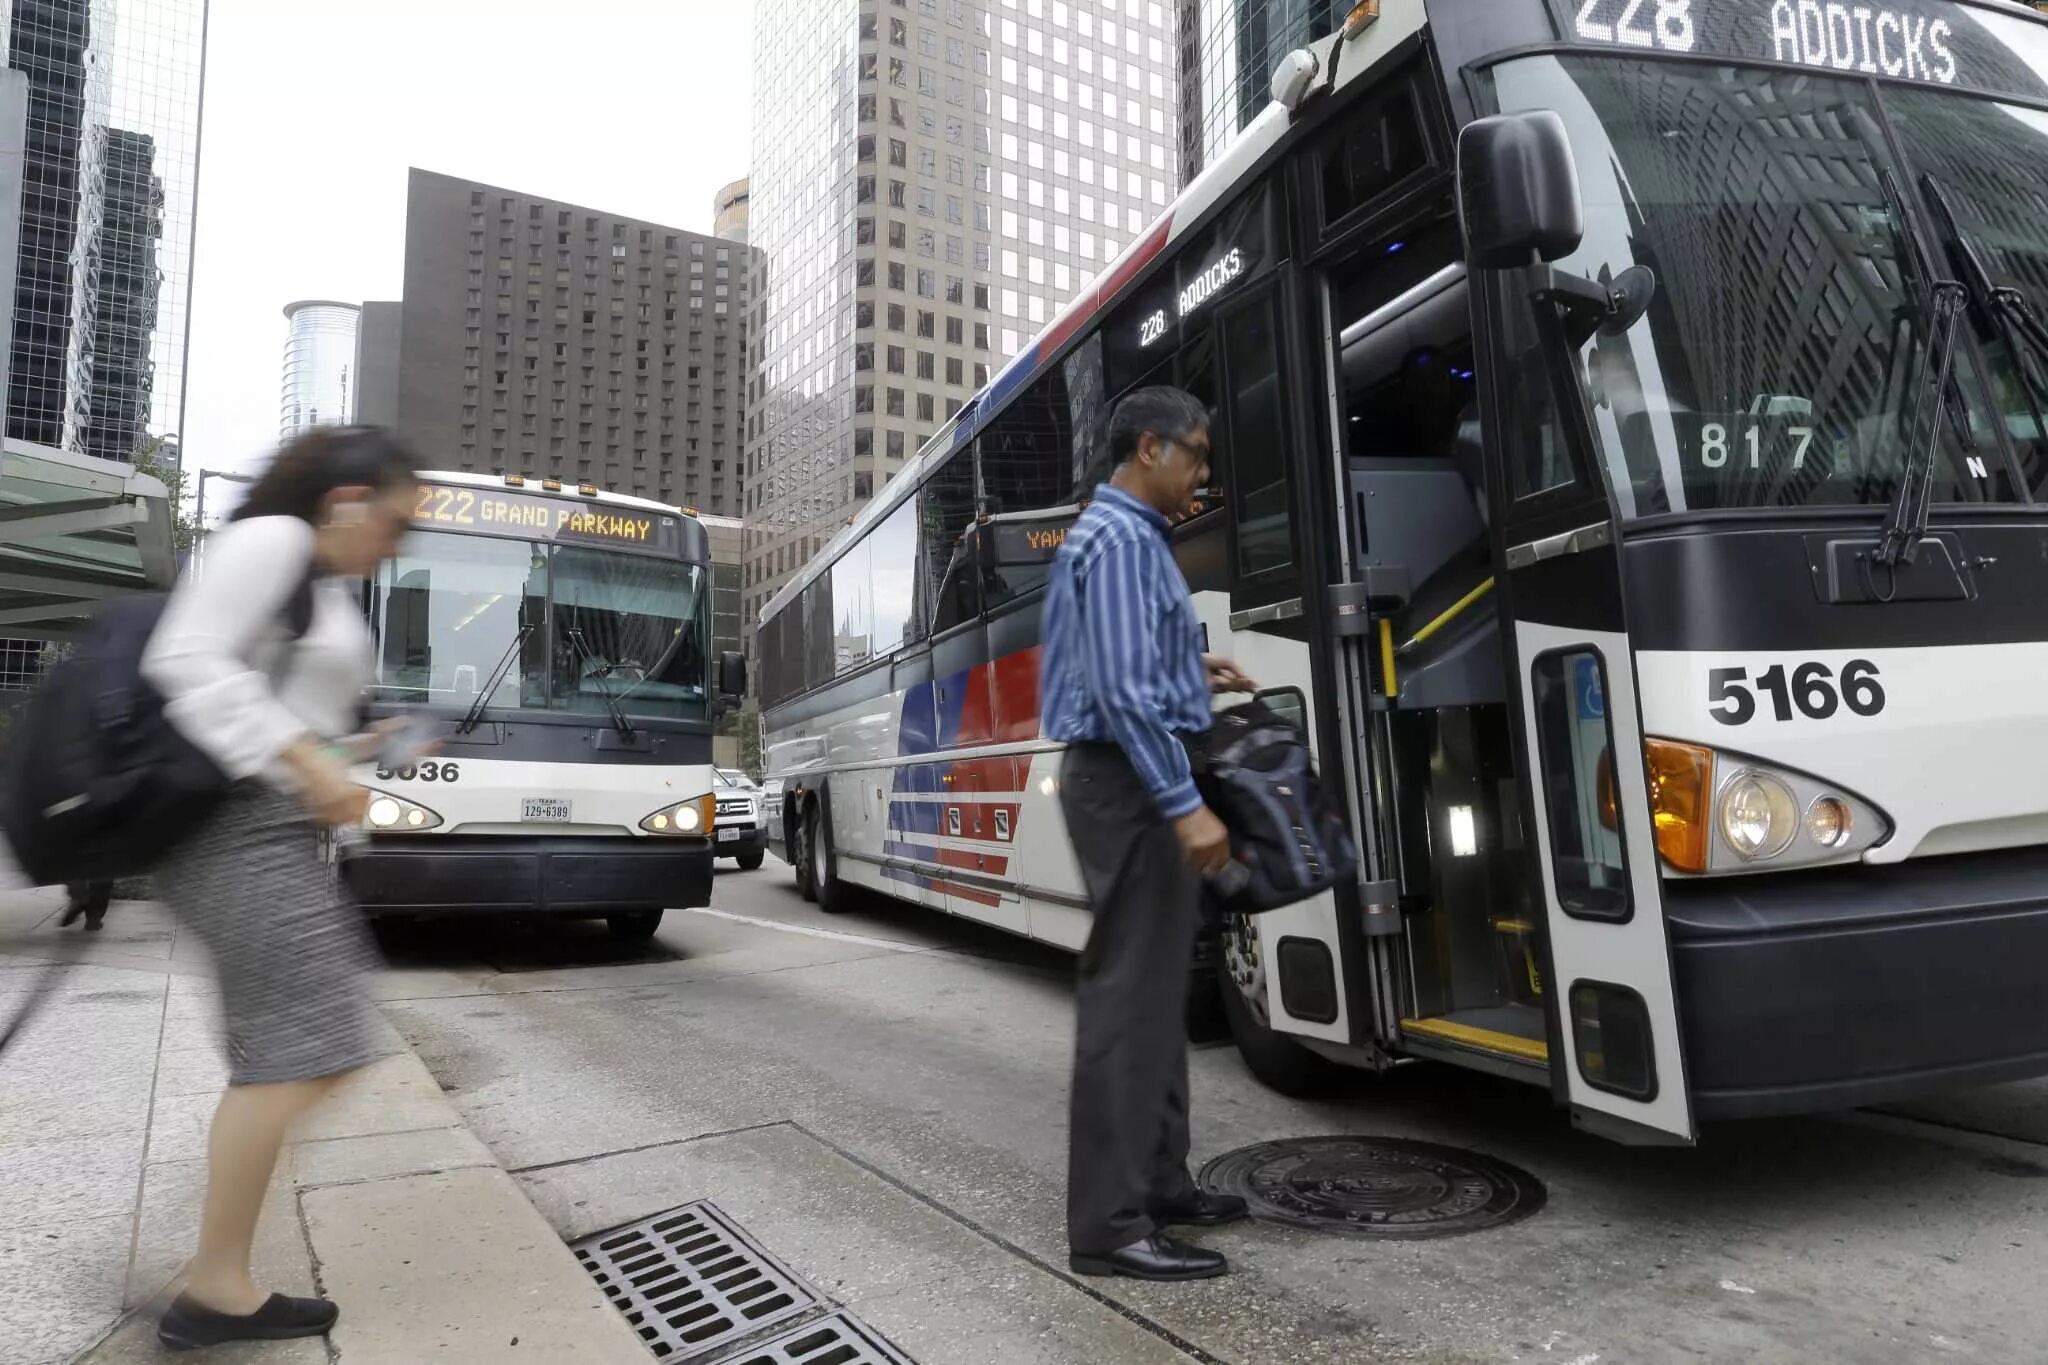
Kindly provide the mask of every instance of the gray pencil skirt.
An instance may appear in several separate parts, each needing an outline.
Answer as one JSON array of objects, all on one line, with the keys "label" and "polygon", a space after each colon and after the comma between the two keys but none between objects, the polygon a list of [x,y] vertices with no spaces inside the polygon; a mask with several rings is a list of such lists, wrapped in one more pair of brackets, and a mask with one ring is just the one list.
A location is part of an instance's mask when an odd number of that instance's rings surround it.
[{"label": "gray pencil skirt", "polygon": [[257,1084],[321,1078],[366,1064],[388,1050],[378,1042],[367,985],[378,956],[362,917],[320,855],[315,828],[291,799],[257,783],[243,783],[152,871],[158,892],[182,925],[201,937],[216,965],[231,1084]]}]

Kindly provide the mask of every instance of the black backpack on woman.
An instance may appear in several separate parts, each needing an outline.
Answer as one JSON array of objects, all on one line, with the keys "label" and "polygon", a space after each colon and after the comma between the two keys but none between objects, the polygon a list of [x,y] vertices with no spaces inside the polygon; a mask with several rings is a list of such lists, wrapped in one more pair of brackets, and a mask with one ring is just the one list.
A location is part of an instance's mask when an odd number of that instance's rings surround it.
[{"label": "black backpack on woman", "polygon": [[[0,784],[0,824],[19,866],[38,885],[116,879],[143,873],[211,811],[232,784],[228,775],[165,720],[164,700],[142,676],[141,660],[169,598],[155,594],[109,604],[74,651],[48,671],[28,705],[15,719]],[[288,638],[295,641],[310,627],[313,611],[312,580],[308,574],[282,610]]]}]

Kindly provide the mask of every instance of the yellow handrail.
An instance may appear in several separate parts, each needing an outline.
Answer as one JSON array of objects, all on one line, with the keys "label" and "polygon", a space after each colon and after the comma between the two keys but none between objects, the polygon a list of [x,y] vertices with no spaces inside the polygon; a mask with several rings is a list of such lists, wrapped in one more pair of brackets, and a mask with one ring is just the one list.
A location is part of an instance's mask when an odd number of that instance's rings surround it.
[{"label": "yellow handrail", "polygon": [[1425,641],[1472,605],[1495,586],[1495,579],[1490,576],[1450,607],[1420,628],[1410,639],[1399,647],[1399,652],[1405,652]]}]

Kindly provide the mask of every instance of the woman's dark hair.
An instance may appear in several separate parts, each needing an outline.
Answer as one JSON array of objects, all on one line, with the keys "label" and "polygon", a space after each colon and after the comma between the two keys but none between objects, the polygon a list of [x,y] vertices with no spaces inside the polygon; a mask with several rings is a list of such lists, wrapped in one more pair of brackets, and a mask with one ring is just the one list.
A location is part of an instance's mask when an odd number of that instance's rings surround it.
[{"label": "woman's dark hair", "polygon": [[412,449],[390,431],[376,426],[321,426],[310,429],[284,444],[229,519],[233,521],[268,516],[290,516],[315,524],[324,498],[336,488],[361,486],[387,490],[417,483],[417,460]]}]

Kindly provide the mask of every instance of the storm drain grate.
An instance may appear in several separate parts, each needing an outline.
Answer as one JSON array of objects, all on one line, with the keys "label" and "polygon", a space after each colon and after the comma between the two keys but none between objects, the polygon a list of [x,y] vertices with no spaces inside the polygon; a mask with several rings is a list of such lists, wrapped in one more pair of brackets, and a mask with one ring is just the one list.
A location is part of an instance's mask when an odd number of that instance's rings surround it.
[{"label": "storm drain grate", "polygon": [[842,1311],[791,1329],[753,1349],[735,1353],[722,1365],[915,1365],[909,1358],[867,1327]]},{"label": "storm drain grate", "polygon": [[[573,1243],[572,1250],[658,1359],[682,1361],[700,1357],[761,1329],[806,1312],[819,1304],[818,1296],[759,1247],[709,1201],[697,1201]],[[787,1358],[805,1365],[842,1358],[791,1355]],[[891,1358],[846,1356],[847,1361]]]}]

